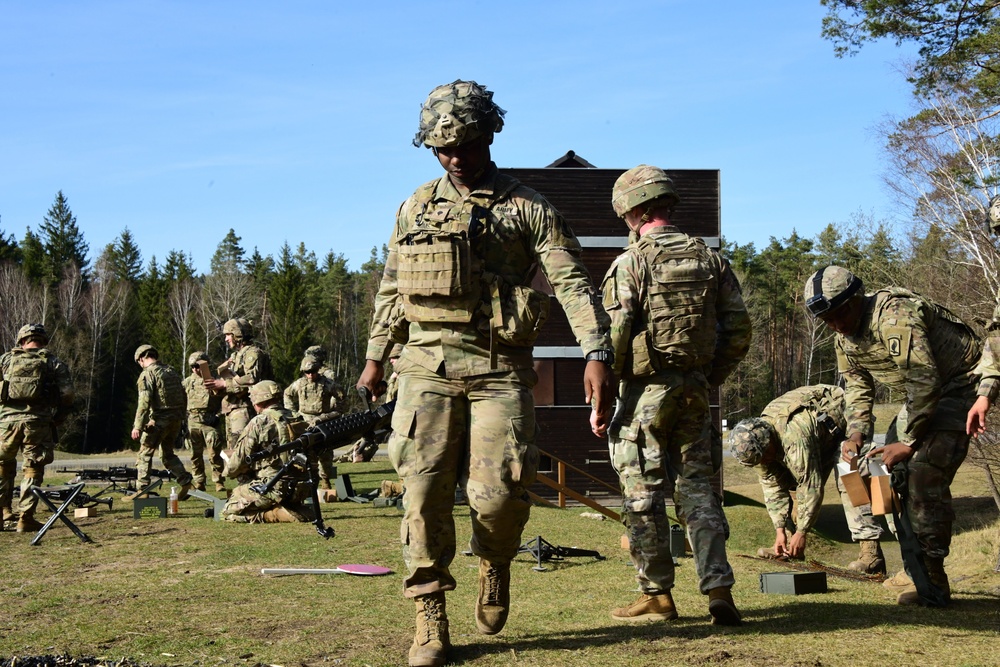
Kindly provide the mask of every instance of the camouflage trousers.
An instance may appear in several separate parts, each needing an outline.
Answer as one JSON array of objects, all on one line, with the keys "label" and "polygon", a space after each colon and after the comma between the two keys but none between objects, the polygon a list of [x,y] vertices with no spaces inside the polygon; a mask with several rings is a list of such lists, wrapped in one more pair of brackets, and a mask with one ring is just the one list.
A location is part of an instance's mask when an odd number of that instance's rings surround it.
[{"label": "camouflage trousers", "polygon": [[[283,479],[267,495],[262,495],[252,490],[251,485],[256,484],[257,480],[239,484],[232,492],[223,509],[223,520],[238,522],[255,522],[255,517],[280,505],[297,513],[302,513],[301,503],[309,494],[309,485],[302,483],[298,483],[292,480]],[[259,480],[266,484],[267,480]]]},{"label": "camouflage trousers", "polygon": [[926,557],[943,559],[949,554],[953,522],[955,518],[950,487],[956,473],[967,454],[970,436],[961,431],[930,431],[915,444],[916,451],[908,462],[909,472],[907,486],[909,498],[909,518],[918,541]]},{"label": "camouflage trousers", "polygon": [[211,467],[213,482],[220,484],[224,482],[223,471],[226,464],[221,455],[223,448],[223,442],[216,428],[202,422],[200,418],[189,418],[187,440],[191,450],[191,470],[194,484],[199,487],[204,485],[206,481],[206,475],[204,455],[207,448],[209,455],[209,463]]},{"label": "camouflage trousers", "polygon": [[538,376],[530,369],[459,379],[446,379],[421,367],[401,362],[396,367],[400,374],[397,403],[392,420],[393,433],[388,444],[389,457],[406,488],[401,538],[409,575],[404,581],[404,594],[408,597],[455,589],[456,582],[448,568],[456,553],[456,537],[453,513],[457,485],[466,485],[472,525],[471,549],[476,556],[500,563],[510,562],[519,551],[522,531],[529,518],[530,504],[526,489],[534,482],[538,463],[532,390]]},{"label": "camouflage trousers", "polygon": [[167,421],[163,421],[147,427],[142,433],[136,465],[137,469],[137,484],[140,489],[149,484],[151,480],[150,473],[153,457],[158,452],[163,466],[173,474],[179,484],[184,485],[192,482],[192,477],[174,451],[174,447],[180,435],[182,422],[179,418]]},{"label": "camouflage trousers", "polygon": [[227,445],[227,449],[235,449],[240,435],[254,415],[255,416],[253,408],[249,406],[236,406],[230,412],[225,415],[225,421]]},{"label": "camouflage trousers", "polygon": [[45,466],[53,461],[55,443],[51,424],[47,421],[30,420],[26,421],[13,421],[0,422],[0,507],[12,509],[14,483],[16,474],[16,456],[21,450],[23,461],[22,471],[23,475],[19,498],[19,510],[23,515],[32,516],[38,504],[38,498],[30,492],[31,485],[41,485],[44,480]]},{"label": "camouflage trousers", "polygon": [[708,382],[702,373],[666,372],[655,376],[622,382],[620,386],[621,405],[609,429],[609,447],[612,464],[619,476],[623,497],[623,520],[628,530],[631,558],[637,570],[636,577],[642,592],[653,594],[668,590],[674,586],[674,571],[666,507],[666,498],[673,497],[679,520],[686,524],[688,538],[693,550],[700,591],[704,594],[715,588],[734,585],[735,581],[725,550],[729,527],[718,496],[709,482],[718,467],[713,462]]},{"label": "camouflage trousers", "polygon": [[[835,463],[831,468],[835,477],[837,489],[839,493],[845,516],[853,541],[872,540],[880,540],[883,534],[883,530],[871,512],[871,505],[854,506],[845,488],[841,482]],[[829,474],[829,470],[824,475],[824,486]],[[891,515],[887,519],[891,528]],[[840,456],[839,449],[836,453],[838,461]]]}]

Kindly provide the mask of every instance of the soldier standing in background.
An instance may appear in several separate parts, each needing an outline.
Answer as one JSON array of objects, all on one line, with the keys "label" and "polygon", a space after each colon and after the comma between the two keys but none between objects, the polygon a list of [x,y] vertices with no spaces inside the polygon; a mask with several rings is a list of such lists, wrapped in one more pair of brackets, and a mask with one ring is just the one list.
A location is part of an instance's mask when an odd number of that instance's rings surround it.
[{"label": "soldier standing in background", "polygon": [[236,448],[232,451],[225,470],[226,476],[237,479],[238,485],[233,491],[223,510],[223,518],[228,521],[246,523],[309,522],[311,511],[302,506],[302,501],[309,497],[312,488],[304,482],[305,471],[292,467],[265,496],[250,488],[258,484],[267,485],[293,454],[287,452],[251,462],[251,457],[267,446],[283,444],[297,437],[305,430],[306,426],[302,419],[281,406],[281,390],[275,381],[265,380],[250,388],[249,397],[257,414],[240,435]]},{"label": "soldier standing in background", "polygon": [[[866,295],[861,280],[844,268],[829,265],[813,274],[805,283],[804,296],[807,310],[834,331],[838,368],[844,379],[847,427],[841,455],[847,461],[857,455],[874,430],[873,412],[876,382],[905,393],[906,399],[891,431],[897,433],[899,440],[871,450],[869,457],[880,455],[884,464],[891,469],[899,464],[907,469],[904,512],[909,518],[931,584],[939,590],[945,603],[950,599],[950,587],[943,563],[949,552],[954,515],[949,487],[967,452],[970,437],[966,432],[966,417],[976,398],[978,379],[975,368],[981,354],[978,338],[961,320],[946,309],[904,289],[891,287]],[[898,594],[898,604],[927,603],[912,583]]]},{"label": "soldier standing in background", "polygon": [[[835,471],[841,456],[841,444],[845,436],[844,391],[837,386],[819,384],[789,391],[767,405],[759,418],[743,420],[736,425],[731,436],[731,450],[735,459],[745,466],[752,467],[758,474],[767,511],[772,520],[776,535],[773,547],[765,556],[804,559],[807,535],[818,519],[828,478],[834,472],[845,515],[853,540],[860,543],[860,557],[848,565],[849,569],[868,574],[884,574],[886,570],[884,556],[880,544],[882,529],[872,515],[870,504],[855,508]],[[794,533],[790,540],[785,531],[791,520],[792,491],[795,491],[797,514]]]},{"label": "soldier standing in background", "polygon": [[390,456],[406,488],[402,537],[409,574],[404,581],[404,595],[415,600],[417,629],[409,653],[410,666],[445,665],[450,644],[444,593],[457,587],[449,566],[457,550],[453,512],[456,484],[467,485],[473,532],[470,548],[480,559],[475,621],[480,633],[493,635],[503,629],[509,613],[510,560],[517,554],[531,505],[526,489],[534,482],[538,462],[532,389],[538,380],[533,368],[532,344],[547,314],[550,297],[529,287],[539,266],[551,284],[587,360],[584,380],[585,398],[593,401],[602,424],[609,416],[613,391],[608,322],[580,256],[580,244],[561,216],[541,195],[498,171],[491,159],[490,146],[503,125],[504,111],[493,102],[493,93],[473,81],[458,81],[435,88],[422,106],[415,144],[429,146],[447,174],[420,187],[399,209],[375,306],[366,365],[357,384],[378,395],[393,342],[406,344],[398,363],[399,389],[389,444]]},{"label": "soldier standing in background", "polygon": [[318,373],[337,383],[337,377],[333,370],[326,365],[327,355],[326,351],[321,346],[315,345],[307,348],[304,353],[304,357],[311,358],[317,361],[319,365],[318,369]]},{"label": "soldier standing in background", "polygon": [[193,479],[196,490],[205,490],[206,479],[204,453],[207,448],[216,492],[226,491],[223,473],[225,463],[221,455],[223,443],[217,428],[222,399],[221,392],[208,389],[200,373],[199,361],[209,362],[208,355],[202,351],[196,351],[189,356],[188,362],[192,372],[184,378],[182,383],[187,399],[187,437],[190,444]]},{"label": "soldier standing in background", "polygon": [[[977,399],[967,416],[966,432],[971,435],[980,435],[986,431],[986,416],[992,404],[996,402],[1000,389],[1000,302],[995,307],[991,323],[987,326],[986,337],[977,371],[981,379],[977,392]],[[995,195],[989,202],[987,219],[989,226],[994,235],[1000,234],[1000,195]]]},{"label": "soldier standing in background", "polygon": [[0,358],[0,505],[4,524],[15,517],[12,506],[17,454],[21,450],[23,457],[23,477],[20,489],[17,532],[35,532],[43,526],[34,518],[39,498],[29,491],[32,485],[40,486],[43,482],[45,466],[52,461],[57,439],[54,429],[63,422],[71,409],[75,395],[69,368],[46,348],[48,336],[42,324],[27,324],[17,332],[17,346]]},{"label": "soldier standing in background", "polygon": [[139,491],[150,483],[153,456],[158,450],[162,464],[174,475],[181,487],[177,498],[181,500],[186,499],[193,484],[191,475],[174,452],[174,447],[180,436],[186,410],[186,398],[180,375],[172,368],[159,362],[157,349],[145,343],[137,348],[134,357],[135,361],[143,369],[137,381],[138,400],[131,438],[140,441],[137,463],[137,484]]},{"label": "soldier standing in background", "polygon": [[[692,547],[701,592],[707,595],[713,624],[739,625],[742,619],[730,593],[735,579],[724,548],[729,530],[719,497],[710,484],[721,463],[721,441],[713,437],[709,398],[711,389],[718,387],[745,356],[751,341],[751,322],[729,263],[699,239],[687,236],[670,222],[679,198],[669,177],[659,168],[641,165],[622,173],[613,187],[612,206],[631,232],[633,241],[609,268],[602,285],[604,307],[610,315],[616,374],[620,374],[619,406],[608,430],[611,462],[619,476],[632,562],[636,566],[641,595],[633,604],[612,611],[612,618],[625,621],[672,620],[678,617],[671,593],[675,577],[666,504],[671,495]],[[603,435],[606,430],[595,424],[595,432]]]},{"label": "soldier standing in background", "polygon": [[[310,426],[340,416],[345,400],[345,396],[343,388],[329,377],[321,373],[321,362],[315,357],[305,356],[300,365],[302,375],[284,390],[284,408],[298,415]],[[332,489],[331,482],[336,476],[336,469],[334,465],[332,448],[323,448],[318,455],[319,474],[321,486],[326,489]]]},{"label": "soldier standing in background", "polygon": [[207,388],[226,392],[222,404],[222,412],[226,417],[226,427],[227,447],[233,449],[240,434],[254,414],[253,406],[248,394],[249,388],[261,381],[274,379],[269,355],[259,347],[253,343],[253,330],[249,322],[243,318],[235,318],[227,321],[222,328],[227,346],[232,351],[230,357],[218,368],[221,378],[204,381]]}]

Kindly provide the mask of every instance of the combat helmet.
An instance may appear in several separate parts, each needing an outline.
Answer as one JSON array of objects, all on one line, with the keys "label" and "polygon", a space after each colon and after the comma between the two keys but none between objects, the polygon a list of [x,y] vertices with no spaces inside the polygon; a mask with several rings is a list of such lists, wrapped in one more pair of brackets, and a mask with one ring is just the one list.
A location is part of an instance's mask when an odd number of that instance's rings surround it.
[{"label": "combat helmet", "polygon": [[990,228],[993,233],[1000,233],[1000,194],[994,196],[989,200],[988,211],[988,221]]},{"label": "combat helmet", "polygon": [[149,355],[155,358],[158,358],[158,352],[153,345],[146,344],[142,344],[135,350],[134,359],[137,364],[143,356]]},{"label": "combat helmet", "polygon": [[834,310],[842,305],[855,294],[862,290],[863,282],[848,270],[838,266],[832,265],[823,268],[816,272],[806,281],[804,290],[805,306],[812,316],[817,317]]},{"label": "combat helmet", "polygon": [[229,319],[223,326],[223,334],[229,334],[233,336],[234,340],[239,341],[252,339],[253,335],[252,325],[244,317]]},{"label": "combat helmet", "polygon": [[249,396],[252,402],[258,405],[281,396],[281,390],[278,384],[271,380],[264,380],[250,387],[249,392]]},{"label": "combat helmet", "polygon": [[318,358],[307,355],[303,357],[303,358],[300,364],[300,372],[317,372],[322,365],[322,363]]},{"label": "combat helmet", "polygon": [[209,361],[208,355],[203,351],[195,351],[189,355],[188,360],[188,366],[194,367],[198,365],[200,361]]},{"label": "combat helmet", "polygon": [[20,345],[27,339],[33,337],[39,337],[44,339],[44,343],[48,343],[49,337],[43,324],[35,323],[31,323],[21,327],[17,333],[17,344]]},{"label": "combat helmet", "polygon": [[314,345],[307,348],[304,352],[304,357],[311,357],[323,363],[326,359],[326,352],[322,346],[318,345]]},{"label": "combat helmet", "polygon": [[493,102],[493,93],[474,81],[457,80],[452,83],[436,87],[421,106],[419,129],[413,140],[414,147],[424,145],[430,148],[454,147],[491,133],[497,133],[502,130],[505,111]]},{"label": "combat helmet", "polygon": [[740,421],[733,430],[730,437],[731,441],[730,449],[733,456],[738,462],[745,466],[754,466],[760,463],[765,453],[770,445],[775,434],[773,427],[765,420],[758,418],[751,418]]},{"label": "combat helmet", "polygon": [[612,192],[612,205],[616,214],[624,219],[626,213],[637,206],[651,202],[658,199],[665,198],[668,207],[672,208],[681,200],[673,186],[673,182],[662,169],[647,165],[641,164],[621,174],[614,184]]}]

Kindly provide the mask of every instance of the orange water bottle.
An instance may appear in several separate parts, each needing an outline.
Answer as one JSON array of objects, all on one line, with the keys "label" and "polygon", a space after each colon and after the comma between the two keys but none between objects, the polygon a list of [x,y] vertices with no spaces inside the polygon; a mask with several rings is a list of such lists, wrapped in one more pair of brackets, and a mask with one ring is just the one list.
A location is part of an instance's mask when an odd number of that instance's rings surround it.
[{"label": "orange water bottle", "polygon": [[168,514],[173,515],[177,515],[179,510],[179,502],[178,495],[176,491],[176,487],[171,487],[171,491],[168,498]]}]

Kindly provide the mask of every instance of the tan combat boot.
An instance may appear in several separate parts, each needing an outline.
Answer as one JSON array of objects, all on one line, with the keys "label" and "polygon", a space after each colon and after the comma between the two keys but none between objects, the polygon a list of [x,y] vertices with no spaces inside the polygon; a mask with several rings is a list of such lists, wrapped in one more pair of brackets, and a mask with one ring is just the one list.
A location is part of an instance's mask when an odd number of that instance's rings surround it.
[{"label": "tan combat boot", "polygon": [[708,590],[709,602],[709,611],[712,617],[712,623],[716,625],[734,626],[738,626],[742,624],[741,616],[736,606],[731,594],[731,587],[724,586]]},{"label": "tan combat boot", "polygon": [[901,570],[892,577],[887,579],[882,583],[883,587],[897,594],[914,586],[912,579],[909,576],[904,570]]},{"label": "tan combat boot", "polygon": [[16,532],[20,533],[33,532],[40,530],[44,525],[33,518],[33,513],[25,512],[21,514],[16,527]]},{"label": "tan combat boot", "polygon": [[[927,568],[930,582],[940,589],[944,594],[946,603],[950,601],[950,585],[943,566],[943,558],[935,558],[925,557],[925,564]],[[899,592],[897,599],[897,604],[902,605],[916,605],[921,604],[921,599],[915,585],[912,584]]]},{"label": "tan combat boot", "polygon": [[667,621],[676,620],[678,616],[671,593],[668,591],[663,593],[652,595],[644,593],[633,603],[625,607],[615,609],[610,613],[613,619],[621,621],[634,622],[657,621]]},{"label": "tan combat boot", "polygon": [[494,563],[481,558],[479,569],[479,592],[475,608],[475,618],[478,630],[481,634],[490,635],[496,634],[502,630],[508,618],[510,602],[509,588],[510,582],[510,567],[509,563],[504,564]]},{"label": "tan combat boot", "polygon": [[193,482],[189,482],[186,484],[182,485],[177,497],[181,501],[188,499],[190,496],[189,492],[193,487]]},{"label": "tan combat boot", "polygon": [[2,507],[2,520],[4,523],[14,521],[19,517],[15,514],[10,507]]},{"label": "tan combat boot", "polygon": [[329,490],[333,488],[332,487],[329,478],[325,478],[321,480],[321,485],[320,483],[321,488]]},{"label": "tan combat boot", "polygon": [[416,611],[416,630],[414,640],[408,655],[410,667],[439,667],[447,663],[447,653],[450,648],[450,639],[445,604],[445,593],[441,591],[415,597]]},{"label": "tan combat boot", "polygon": [[886,574],[886,568],[884,556],[878,540],[862,540],[859,542],[860,548],[860,552],[857,560],[853,561],[848,565],[848,569],[865,574]]}]

